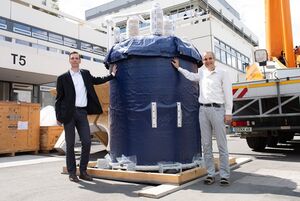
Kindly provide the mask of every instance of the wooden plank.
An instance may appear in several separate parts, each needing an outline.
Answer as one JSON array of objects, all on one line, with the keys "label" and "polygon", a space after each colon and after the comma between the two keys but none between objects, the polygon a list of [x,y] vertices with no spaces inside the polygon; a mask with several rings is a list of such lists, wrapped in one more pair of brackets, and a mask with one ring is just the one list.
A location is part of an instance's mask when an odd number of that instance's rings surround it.
[{"label": "wooden plank", "polygon": [[[87,168],[87,173],[94,177],[98,178],[114,180],[132,182],[138,183],[159,184],[165,183],[178,184],[179,179],[177,174],[152,173],[148,172],[129,171],[117,170],[111,170],[92,168]],[[63,168],[63,173],[67,173],[66,167]],[[77,168],[77,174],[79,174],[79,168]]]},{"label": "wooden plank", "polygon": [[[186,187],[194,184],[203,180],[204,180],[204,177],[202,177],[191,181],[182,185],[167,184],[163,184],[155,187],[150,188],[137,192],[139,196],[144,197],[154,198],[157,199],[182,189]],[[247,162],[249,162],[252,160],[249,158],[230,158],[231,169],[233,169]]]},{"label": "wooden plank", "polygon": [[179,176],[179,180],[178,184],[182,184],[192,180],[196,178],[198,178],[202,176],[207,174],[207,172],[206,168],[202,168],[198,167],[196,168],[195,168],[182,172]]}]

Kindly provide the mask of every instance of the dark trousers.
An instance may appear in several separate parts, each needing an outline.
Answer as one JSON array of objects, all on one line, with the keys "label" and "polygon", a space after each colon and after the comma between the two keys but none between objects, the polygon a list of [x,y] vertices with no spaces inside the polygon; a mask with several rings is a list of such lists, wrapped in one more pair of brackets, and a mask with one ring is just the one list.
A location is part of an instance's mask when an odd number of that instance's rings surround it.
[{"label": "dark trousers", "polygon": [[76,172],[76,162],[74,149],[75,141],[75,126],[77,130],[80,138],[82,147],[81,150],[80,168],[80,172],[82,172],[86,171],[89,160],[91,145],[91,141],[89,124],[87,118],[87,111],[84,109],[80,109],[76,108],[72,119],[69,123],[65,124],[64,125],[65,134],[66,146],[66,161],[67,169],[69,174],[75,174]]}]

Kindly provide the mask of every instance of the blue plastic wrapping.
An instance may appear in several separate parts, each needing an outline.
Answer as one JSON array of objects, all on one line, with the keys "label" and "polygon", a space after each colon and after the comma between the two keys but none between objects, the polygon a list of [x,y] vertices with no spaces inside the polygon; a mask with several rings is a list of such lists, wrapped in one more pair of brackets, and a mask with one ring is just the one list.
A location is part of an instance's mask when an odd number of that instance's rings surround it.
[{"label": "blue plastic wrapping", "polygon": [[[150,36],[133,38],[116,45],[111,49],[105,60],[107,64],[112,63],[116,63],[118,67],[117,77],[110,82],[110,151],[113,159],[122,155],[129,156],[135,155],[137,158],[137,165],[157,165],[158,162],[167,161],[178,162],[183,164],[188,163],[192,163],[193,157],[201,152],[200,132],[198,116],[199,112],[199,105],[198,100],[199,90],[198,83],[187,80],[175,69],[171,65],[171,59],[175,56],[180,58],[180,65],[184,68],[193,72],[197,72],[197,63],[201,58],[200,54],[192,45],[185,43],[176,37]],[[152,128],[151,107],[151,102],[156,102],[157,106],[157,128]],[[177,102],[181,102],[182,116],[182,127],[177,127]]]}]

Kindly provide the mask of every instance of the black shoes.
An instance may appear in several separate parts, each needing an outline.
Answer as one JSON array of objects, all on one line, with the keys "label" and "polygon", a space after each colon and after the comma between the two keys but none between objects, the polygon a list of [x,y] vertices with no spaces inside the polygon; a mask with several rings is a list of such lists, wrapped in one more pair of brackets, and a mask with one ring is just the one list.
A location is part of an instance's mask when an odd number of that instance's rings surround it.
[{"label": "black shoes", "polygon": [[221,186],[229,186],[230,184],[229,180],[226,178],[221,178],[220,183]]},{"label": "black shoes", "polygon": [[204,179],[204,184],[209,185],[213,184],[214,182],[215,184],[215,178],[211,176],[207,176],[205,180]]},{"label": "black shoes", "polygon": [[75,183],[79,182],[79,181],[78,177],[74,174],[70,174],[69,176],[69,180],[73,182],[77,182]]},{"label": "black shoes", "polygon": [[[93,178],[85,172],[82,173],[81,172],[79,178],[83,180],[89,181],[93,181]],[[80,181],[76,175],[74,174],[70,174],[69,176],[69,180],[73,182],[77,182],[76,183]]]},{"label": "black shoes", "polygon": [[85,172],[84,172],[80,173],[80,174],[79,178],[83,180],[89,181],[93,181],[93,178]]}]

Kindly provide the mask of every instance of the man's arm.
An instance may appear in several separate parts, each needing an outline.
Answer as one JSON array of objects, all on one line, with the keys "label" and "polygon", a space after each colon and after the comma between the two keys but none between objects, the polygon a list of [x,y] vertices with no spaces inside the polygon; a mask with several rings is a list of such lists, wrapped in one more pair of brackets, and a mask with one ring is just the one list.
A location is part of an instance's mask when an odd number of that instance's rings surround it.
[{"label": "man's arm", "polygon": [[61,103],[64,97],[64,93],[62,84],[61,77],[58,77],[57,82],[56,91],[57,93],[56,97],[55,108],[57,123],[59,125],[61,125],[63,121],[61,118]]},{"label": "man's arm", "polygon": [[224,93],[225,103],[225,118],[224,120],[226,124],[230,124],[232,120],[232,114],[233,102],[232,87],[232,83],[230,78],[229,73],[226,72],[228,71],[225,71],[223,77],[223,85],[222,85]]},{"label": "man's arm", "polygon": [[111,74],[103,77],[94,77],[89,73],[92,78],[92,82],[95,86],[96,85],[102,84],[115,78],[117,70],[117,65],[115,64],[111,64],[110,69],[111,67],[112,71]]},{"label": "man's arm", "polygon": [[171,63],[173,66],[175,68],[186,78],[191,81],[200,81],[200,78],[199,73],[194,73],[187,71],[189,70],[184,69],[179,66],[179,60],[178,58],[174,58]]}]

